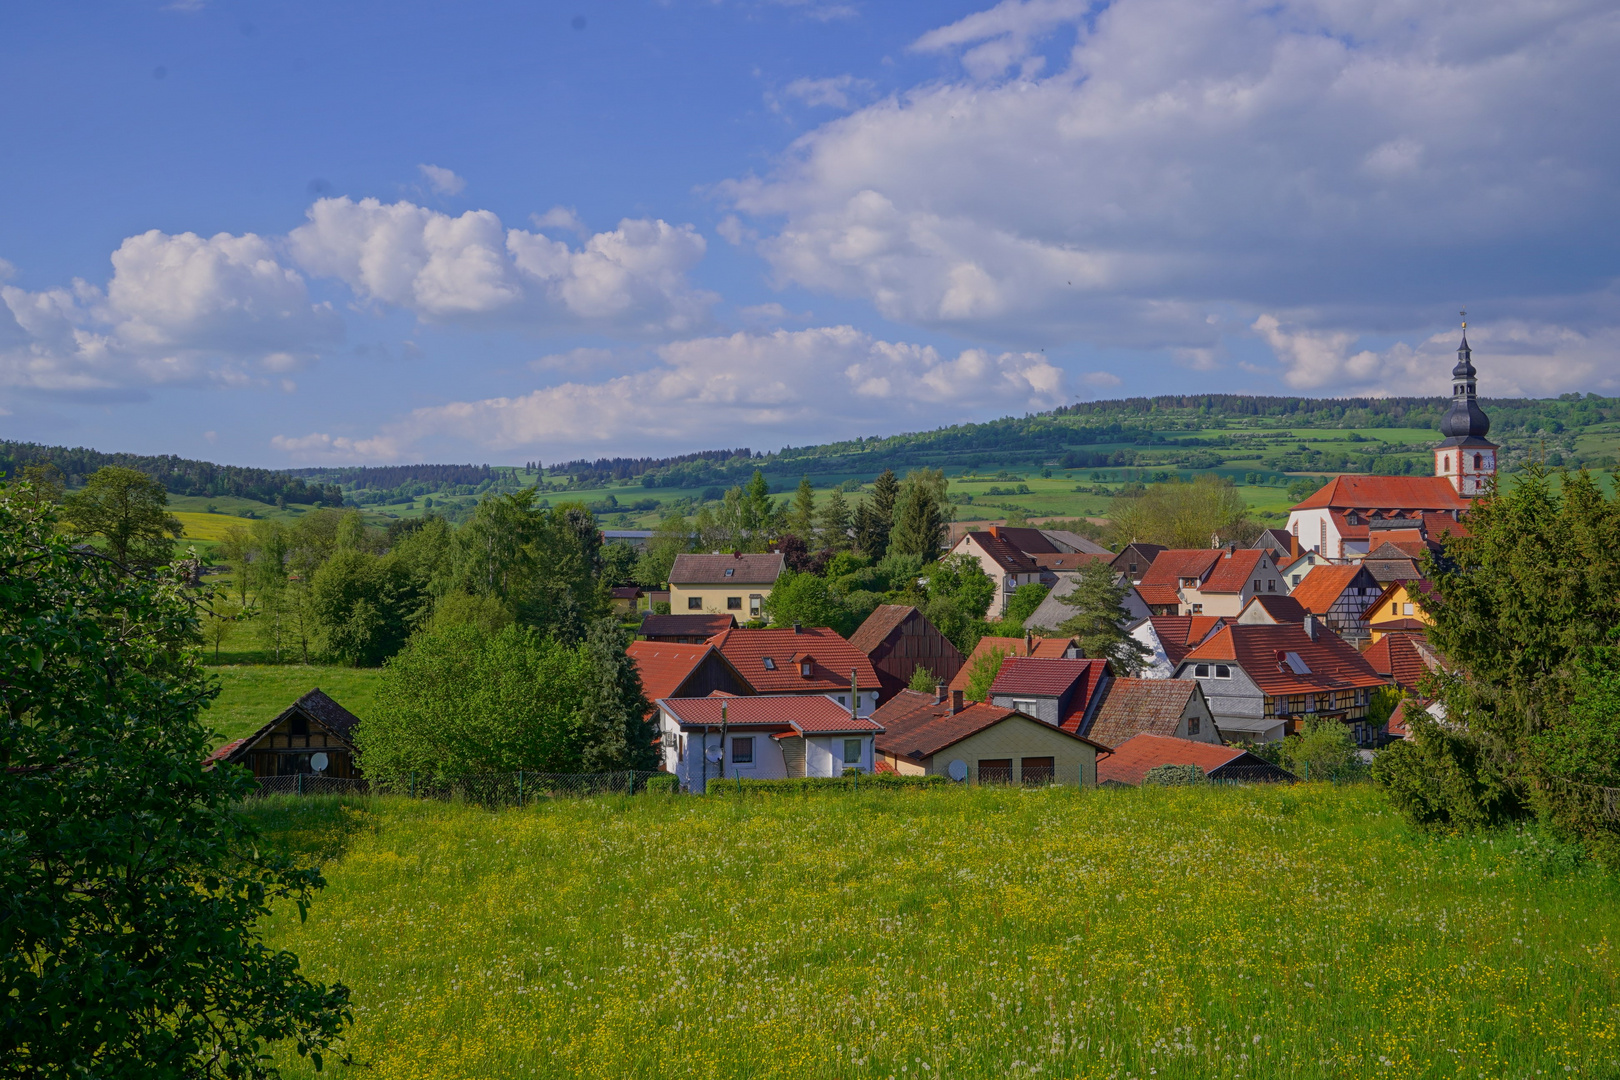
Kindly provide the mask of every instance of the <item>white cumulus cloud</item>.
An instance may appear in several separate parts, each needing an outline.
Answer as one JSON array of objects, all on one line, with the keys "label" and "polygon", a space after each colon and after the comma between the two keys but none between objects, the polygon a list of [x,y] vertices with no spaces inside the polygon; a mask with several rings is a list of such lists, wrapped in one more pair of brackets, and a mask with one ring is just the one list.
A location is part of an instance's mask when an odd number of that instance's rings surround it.
[{"label": "white cumulus cloud", "polygon": [[[535,232],[507,228],[488,210],[469,211],[454,217],[404,201],[386,205],[372,198],[355,201],[345,197],[318,200],[308,211],[309,222],[290,233],[289,243],[299,265],[314,275],[342,279],[361,299],[410,310],[425,321],[474,322],[535,327],[587,327],[632,335],[690,331],[705,324],[715,296],[693,288],[686,275],[705,253],[706,240],[689,225],[675,226],[660,220],[623,220],[617,229],[592,235],[578,249]],[[553,213],[544,219],[548,225],[562,223]]]},{"label": "white cumulus cloud", "polygon": [[689,339],[658,346],[647,369],[594,382],[570,381],[519,396],[453,403],[417,410],[384,432],[401,447],[434,438],[450,438],[494,450],[524,448],[559,453],[592,452],[591,447],[648,450],[751,440],[761,444],[858,434],[899,423],[936,424],[982,416],[988,408],[1016,411],[1051,408],[1068,400],[1063,371],[1038,353],[999,353],[970,348],[949,359],[930,346],[881,340],[848,326]]},{"label": "white cumulus cloud", "polygon": [[450,169],[430,164],[419,164],[418,168],[431,189],[437,194],[456,195],[465,189],[466,181]]}]

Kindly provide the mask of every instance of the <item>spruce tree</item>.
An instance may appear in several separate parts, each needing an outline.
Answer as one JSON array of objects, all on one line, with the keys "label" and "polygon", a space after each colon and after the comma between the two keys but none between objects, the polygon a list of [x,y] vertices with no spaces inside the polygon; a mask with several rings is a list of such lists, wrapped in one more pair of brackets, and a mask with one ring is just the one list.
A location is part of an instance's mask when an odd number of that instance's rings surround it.
[{"label": "spruce tree", "polygon": [[1062,601],[1077,610],[1077,614],[1061,624],[1061,632],[1076,637],[1086,657],[1110,659],[1118,675],[1134,676],[1141,670],[1150,651],[1125,631],[1121,625],[1131,617],[1124,604],[1130,586],[1119,580],[1117,572],[1106,562],[1094,561],[1083,566],[1077,576],[1075,587]]},{"label": "spruce tree", "polygon": [[806,542],[807,546],[814,546],[814,538],[816,519],[814,490],[808,476],[803,476],[796,492],[788,522],[789,530]]},{"label": "spruce tree", "polygon": [[836,551],[848,549],[850,543],[849,534],[851,523],[851,514],[848,503],[840,489],[834,488],[821,512],[819,522],[822,545]]},{"label": "spruce tree", "polygon": [[943,476],[936,469],[911,472],[902,486],[893,512],[893,520],[888,547],[889,552],[918,557],[926,564],[939,559],[945,539],[945,517],[941,496]]}]

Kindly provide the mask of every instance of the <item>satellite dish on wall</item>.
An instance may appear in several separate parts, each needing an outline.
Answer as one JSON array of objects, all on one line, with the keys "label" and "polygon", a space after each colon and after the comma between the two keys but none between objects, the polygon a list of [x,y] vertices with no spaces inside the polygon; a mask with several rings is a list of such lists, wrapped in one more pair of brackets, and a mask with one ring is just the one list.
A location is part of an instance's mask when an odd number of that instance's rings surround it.
[{"label": "satellite dish on wall", "polygon": [[968,767],[966,763],[960,759],[954,759],[947,765],[947,773],[951,780],[958,782],[962,782],[967,778],[968,772]]},{"label": "satellite dish on wall", "polygon": [[327,768],[329,764],[329,760],[328,755],[322,752],[317,752],[312,755],[310,759],[310,765],[312,770],[317,773],[324,772]]},{"label": "satellite dish on wall", "polygon": [[723,754],[719,748],[711,748],[705,751],[705,756],[708,761],[717,763],[721,761]]}]

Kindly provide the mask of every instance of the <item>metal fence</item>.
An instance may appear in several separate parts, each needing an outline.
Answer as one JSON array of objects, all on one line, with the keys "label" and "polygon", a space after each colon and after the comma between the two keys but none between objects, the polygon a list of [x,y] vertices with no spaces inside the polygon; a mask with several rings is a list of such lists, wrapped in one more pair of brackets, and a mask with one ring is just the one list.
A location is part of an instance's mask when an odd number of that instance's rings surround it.
[{"label": "metal fence", "polygon": [[593,774],[565,774],[525,771],[446,778],[413,775],[385,781],[333,778],[310,774],[258,778],[258,795],[351,795],[384,794],[494,806],[520,806],[539,801],[610,794],[638,794],[646,791],[650,780],[668,774],[655,771],[627,770]]}]

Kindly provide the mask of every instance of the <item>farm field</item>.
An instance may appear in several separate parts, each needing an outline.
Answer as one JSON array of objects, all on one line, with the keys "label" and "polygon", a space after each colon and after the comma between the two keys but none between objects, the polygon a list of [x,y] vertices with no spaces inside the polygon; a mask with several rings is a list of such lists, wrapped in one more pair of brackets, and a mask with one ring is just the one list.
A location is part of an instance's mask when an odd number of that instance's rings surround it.
[{"label": "farm field", "polygon": [[282,665],[234,665],[213,667],[209,670],[219,681],[222,691],[202,717],[204,723],[219,733],[216,746],[251,733],[273,718],[309,690],[319,688],[363,720],[371,706],[381,675],[381,669],[316,665],[286,664]]},{"label": "farm field", "polygon": [[[1620,1067],[1615,942],[1620,933],[1620,890],[1527,834],[1431,839],[1411,833],[1372,787],[1305,784],[1287,788],[1196,788],[1099,791],[978,789],[706,798],[651,796],[564,802],[506,811],[406,800],[270,799],[251,808],[271,834],[323,865],[329,885],[302,924],[293,909],[279,911],[267,928],[273,944],[294,949],[311,975],[351,986],[357,1019],[348,1046],[363,1067],[337,1076],[394,1078],[571,1077],[1442,1077],[1614,1076]],[[288,1076],[315,1075],[286,1052]]]}]

